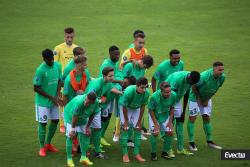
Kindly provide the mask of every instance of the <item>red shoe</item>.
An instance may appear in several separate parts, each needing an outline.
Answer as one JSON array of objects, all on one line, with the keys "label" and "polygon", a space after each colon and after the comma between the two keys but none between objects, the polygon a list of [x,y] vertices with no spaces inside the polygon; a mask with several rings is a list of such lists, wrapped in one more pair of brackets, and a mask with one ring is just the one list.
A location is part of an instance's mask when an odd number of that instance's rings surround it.
[{"label": "red shoe", "polygon": [[61,125],[60,127],[60,131],[61,133],[65,133],[65,129],[64,125]]},{"label": "red shoe", "polygon": [[39,155],[43,157],[46,156],[46,149],[44,148],[40,148]]},{"label": "red shoe", "polygon": [[135,159],[139,161],[140,162],[145,162],[146,160],[142,158],[140,154],[139,154],[135,156]]},{"label": "red shoe", "polygon": [[60,151],[51,144],[45,144],[45,147],[47,151],[53,152],[57,152]]},{"label": "red shoe", "polygon": [[124,156],[123,154],[123,162],[125,163],[129,163],[130,162],[129,157],[126,153]]}]

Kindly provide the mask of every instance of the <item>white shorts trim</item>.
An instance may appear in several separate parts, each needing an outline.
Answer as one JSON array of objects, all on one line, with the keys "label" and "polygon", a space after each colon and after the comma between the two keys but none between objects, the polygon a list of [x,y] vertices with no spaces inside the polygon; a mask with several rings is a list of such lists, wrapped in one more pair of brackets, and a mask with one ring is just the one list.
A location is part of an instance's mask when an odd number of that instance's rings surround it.
[{"label": "white shorts trim", "polygon": [[174,117],[176,118],[180,118],[182,114],[183,110],[182,104],[180,100],[179,102],[176,103],[174,107]]},{"label": "white shorts trim", "polygon": [[90,127],[92,128],[96,128],[100,129],[101,127],[101,112],[97,112],[99,113],[95,114],[93,121],[91,123]]}]

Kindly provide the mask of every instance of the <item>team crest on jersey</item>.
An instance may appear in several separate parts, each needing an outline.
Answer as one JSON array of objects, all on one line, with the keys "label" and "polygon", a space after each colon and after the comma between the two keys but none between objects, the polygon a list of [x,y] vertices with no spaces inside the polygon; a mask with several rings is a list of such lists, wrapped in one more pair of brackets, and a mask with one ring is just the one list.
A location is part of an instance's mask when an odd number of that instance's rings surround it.
[{"label": "team crest on jersey", "polygon": [[126,61],[127,59],[127,57],[125,56],[123,56],[123,60]]}]

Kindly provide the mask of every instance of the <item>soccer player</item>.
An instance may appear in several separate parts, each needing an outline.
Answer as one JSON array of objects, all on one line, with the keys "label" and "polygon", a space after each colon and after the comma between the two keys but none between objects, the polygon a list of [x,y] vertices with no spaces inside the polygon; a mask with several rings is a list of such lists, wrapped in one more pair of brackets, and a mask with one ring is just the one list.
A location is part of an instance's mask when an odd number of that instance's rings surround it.
[{"label": "soccer player", "polygon": [[67,165],[70,167],[75,167],[74,163],[72,159],[72,140],[77,136],[80,144],[81,154],[80,163],[82,163],[85,165],[93,165],[93,163],[87,158],[86,154],[90,140],[90,126],[92,122],[94,117],[99,111],[98,106],[98,102],[96,98],[96,94],[93,92],[88,93],[90,94],[79,95],[74,98],[66,105],[64,113],[64,117],[66,125],[66,143],[67,161]]},{"label": "soccer player", "polygon": [[[36,109],[36,119],[39,123],[38,124],[38,134],[40,146],[39,156],[46,156],[46,151],[58,152],[58,149],[54,147],[51,143],[51,141],[56,131],[59,118],[59,114],[58,105],[63,105],[63,103],[59,96],[60,95],[61,81],[61,66],[58,62],[54,62],[54,58],[53,51],[49,49],[42,50],[42,54],[44,62],[37,68],[35,76],[33,80],[34,90],[36,93],[35,99]],[[46,127],[48,120],[52,120],[49,126],[49,130],[47,136],[46,135]],[[45,138],[46,137],[46,141]]]},{"label": "soccer player", "polygon": [[123,69],[123,72],[124,78],[128,77],[133,76],[137,79],[141,78],[139,77],[144,77],[145,73],[145,69],[149,69],[153,64],[153,58],[149,55],[147,55],[143,57],[139,60],[135,62],[131,62],[126,64]]},{"label": "soccer player", "polygon": [[[65,42],[56,46],[54,50],[54,60],[58,62],[62,65],[62,72],[63,72],[65,67],[68,63],[73,57],[73,49],[78,46],[73,43],[73,42],[75,35],[74,29],[71,27],[69,27],[64,29],[64,36]],[[63,107],[59,107],[61,115],[60,118],[60,132],[63,133],[65,132],[65,129],[63,121]]]},{"label": "soccer player", "polygon": [[88,84],[89,83],[91,79],[89,74],[88,72],[84,72],[87,66],[86,60],[87,62],[87,57],[81,55],[74,57],[74,61],[76,68],[73,69],[67,77],[64,83],[63,97],[64,103],[65,105],[77,95],[80,95],[84,93]]},{"label": "soccer player", "polygon": [[210,119],[212,108],[212,101],[211,99],[222,85],[223,85],[225,78],[224,70],[224,66],[222,62],[217,61],[213,63],[213,68],[211,68],[201,73],[201,77],[200,82],[192,86],[192,90],[190,91],[189,102],[189,120],[187,125],[188,129],[189,141],[189,146],[190,150],[194,151],[198,150],[195,144],[194,139],[194,123],[199,112],[202,117],[203,121],[203,126],[205,133],[208,146],[212,148],[218,149],[222,149],[222,147],[214,143],[212,139],[212,131],[211,126]]},{"label": "soccer player", "polygon": [[[133,36],[134,40],[138,33],[139,34],[143,34],[144,38],[146,37],[145,33],[141,30],[136,30],[135,32],[134,30]],[[129,48],[134,48],[135,46],[133,41],[128,47]]]},{"label": "soccer player", "polygon": [[[200,78],[200,73],[196,71],[188,72],[190,71],[179,71],[181,72],[176,72],[172,74],[168,77],[166,81],[170,84],[171,88],[175,93],[176,91],[176,103],[174,107],[174,115],[176,122],[177,145],[177,153],[180,154],[188,155],[192,155],[194,154],[190,152],[185,149],[184,148],[184,143],[183,126],[185,115],[185,107],[187,104],[188,96],[184,96],[185,95],[190,91],[191,86],[199,82]],[[182,108],[181,99],[184,95],[183,109]]]},{"label": "soccer player", "polygon": [[144,34],[139,33],[137,34],[136,35],[134,41],[134,48],[129,48],[126,50],[124,52],[122,56],[121,62],[120,65],[127,61],[132,60],[139,60],[144,56],[148,54],[146,47],[145,49],[144,46],[145,43],[144,36],[145,38]]},{"label": "soccer player", "polygon": [[[176,49],[174,49],[169,52],[169,59],[164,61],[158,65],[158,66],[152,78],[151,82],[152,84],[152,88],[153,92],[154,92],[159,89],[161,82],[165,81],[169,75],[175,72],[179,71],[183,71],[184,67],[184,62],[181,60],[179,59],[181,58],[180,51]],[[157,89],[156,87],[157,84]]]},{"label": "soccer player", "polygon": [[[91,81],[87,88],[86,92],[88,93],[91,92],[95,92],[98,98],[100,105],[106,102],[108,92],[111,91],[112,91],[112,82],[114,78],[114,69],[111,67],[105,67],[102,71],[103,76],[95,79]],[[99,109],[99,111],[95,116],[93,121],[91,125],[92,131],[92,136],[91,136],[93,140],[92,139],[95,149],[95,156],[98,158],[102,159],[106,159],[108,157],[101,153],[100,145],[101,131],[101,113]]]},{"label": "soccer player", "polygon": [[120,98],[119,103],[121,106],[120,116],[122,129],[121,134],[120,140],[122,148],[123,158],[123,162],[127,163],[131,160],[129,160],[127,144],[128,138],[128,130],[131,126],[133,127],[134,135],[134,143],[135,141],[134,154],[135,158],[139,161],[142,162],[147,161],[141,157],[140,152],[141,136],[141,132],[142,120],[145,108],[145,105],[147,105],[149,96],[148,83],[147,79],[143,77],[142,77],[137,80],[136,85],[133,85],[126,88],[122,97]]},{"label": "soccer player", "polygon": [[163,81],[160,85],[160,89],[153,93],[153,94],[150,99],[148,104],[149,116],[149,126],[151,130],[152,134],[150,138],[151,150],[151,160],[153,161],[157,161],[156,149],[157,147],[157,137],[160,131],[163,135],[162,136],[164,142],[163,145],[163,150],[161,156],[162,157],[166,159],[171,159],[175,157],[175,156],[172,151],[171,146],[173,139],[173,127],[174,111],[174,107],[176,95],[177,94],[173,91],[172,91],[170,86],[168,82]]}]

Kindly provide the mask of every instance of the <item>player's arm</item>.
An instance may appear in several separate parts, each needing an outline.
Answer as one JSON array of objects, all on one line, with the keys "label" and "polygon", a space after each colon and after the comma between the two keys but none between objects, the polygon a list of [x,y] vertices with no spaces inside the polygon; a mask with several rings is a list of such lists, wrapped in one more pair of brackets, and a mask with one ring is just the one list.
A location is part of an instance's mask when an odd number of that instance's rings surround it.
[{"label": "player's arm", "polygon": [[126,106],[124,106],[122,107],[124,119],[124,130],[128,130],[129,126],[128,128],[128,111]]},{"label": "player's arm", "polygon": [[191,88],[196,97],[198,105],[199,104],[200,106],[201,102],[201,97],[200,93],[198,89],[198,86],[196,85],[192,85],[192,88]]},{"label": "player's arm", "polygon": [[153,93],[156,91],[156,78],[155,80],[154,75],[151,80],[152,87]]},{"label": "player's arm", "polygon": [[123,95],[123,92],[119,90],[114,87],[114,88],[111,89],[111,92],[118,95]]},{"label": "player's arm", "polygon": [[173,126],[174,112],[174,107],[172,107],[174,106],[170,107],[169,120],[168,124],[167,125],[167,129],[168,127],[169,131],[167,131],[167,135],[172,135],[173,131]]}]

